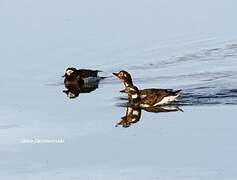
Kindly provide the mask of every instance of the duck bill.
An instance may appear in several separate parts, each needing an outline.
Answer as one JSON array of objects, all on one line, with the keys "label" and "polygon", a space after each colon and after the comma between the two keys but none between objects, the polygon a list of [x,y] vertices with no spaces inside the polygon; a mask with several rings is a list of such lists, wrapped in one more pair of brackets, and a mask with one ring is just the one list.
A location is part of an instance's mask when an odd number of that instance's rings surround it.
[{"label": "duck bill", "polygon": [[62,75],[63,79],[65,76],[66,75]]},{"label": "duck bill", "polygon": [[114,73],[112,74],[118,77],[118,73]]}]

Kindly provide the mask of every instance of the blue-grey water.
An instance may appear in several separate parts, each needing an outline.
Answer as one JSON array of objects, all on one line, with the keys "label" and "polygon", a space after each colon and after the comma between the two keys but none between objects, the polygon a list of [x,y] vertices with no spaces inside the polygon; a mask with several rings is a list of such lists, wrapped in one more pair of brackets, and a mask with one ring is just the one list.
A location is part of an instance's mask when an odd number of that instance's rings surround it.
[{"label": "blue-grey water", "polygon": [[[74,179],[91,180],[120,179],[157,180],[191,180],[233,180],[237,178],[237,142],[235,141],[237,124],[236,120],[237,100],[237,37],[236,12],[237,2],[233,0],[220,1],[208,0],[193,1],[181,0],[176,2],[159,0],[137,1],[115,1],[58,1],[0,0],[0,63],[1,67],[0,76],[1,85],[0,94],[0,160],[0,179]],[[122,83],[111,74],[123,69],[129,71],[134,79],[134,83],[141,89],[150,87],[182,89],[182,96],[179,103],[183,112],[153,113],[142,111],[140,120],[127,128],[116,125],[126,113],[126,108],[121,106],[127,97],[119,92],[123,87]],[[99,75],[109,77],[101,81],[99,88],[92,92],[81,94],[76,99],[69,99],[63,91],[65,89],[62,76],[68,66],[104,70]],[[63,143],[36,143],[38,140],[63,140]]]}]

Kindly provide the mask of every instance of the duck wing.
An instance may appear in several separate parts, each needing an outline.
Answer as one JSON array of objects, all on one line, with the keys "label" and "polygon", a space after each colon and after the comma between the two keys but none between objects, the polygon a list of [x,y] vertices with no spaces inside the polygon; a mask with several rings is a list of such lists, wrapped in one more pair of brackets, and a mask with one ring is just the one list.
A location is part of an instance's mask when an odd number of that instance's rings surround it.
[{"label": "duck wing", "polygon": [[98,76],[98,72],[102,72],[98,70],[83,69],[80,69],[76,71],[78,75],[79,73],[82,78],[93,77],[97,77]]},{"label": "duck wing", "polygon": [[145,97],[148,95],[152,95],[167,96],[174,96],[178,95],[181,91],[182,90],[165,89],[145,89],[138,91],[140,92],[140,96]]},{"label": "duck wing", "polygon": [[145,90],[140,90],[140,97],[143,104],[155,105],[156,103],[161,101],[164,97],[171,96],[177,96],[179,95],[181,90],[175,90],[175,91],[171,89],[143,89]]}]

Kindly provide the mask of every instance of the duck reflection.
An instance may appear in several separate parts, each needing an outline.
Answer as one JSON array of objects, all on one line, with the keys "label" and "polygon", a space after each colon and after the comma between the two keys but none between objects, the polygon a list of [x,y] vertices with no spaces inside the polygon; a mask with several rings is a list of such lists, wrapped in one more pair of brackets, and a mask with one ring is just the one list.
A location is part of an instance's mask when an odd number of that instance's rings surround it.
[{"label": "duck reflection", "polygon": [[125,128],[129,127],[132,124],[136,123],[140,120],[141,116],[141,108],[138,106],[128,106],[126,110],[126,115],[122,117],[121,116],[121,120],[118,124],[117,122],[116,128],[117,127],[120,125]]},{"label": "duck reflection", "polygon": [[99,81],[98,83],[92,84],[89,86],[90,85],[74,84],[68,84],[70,85],[66,84],[68,85],[65,84],[65,86],[67,89],[68,90],[63,90],[63,94],[64,92],[67,96],[67,97],[71,99],[76,98],[80,95],[78,94],[85,93],[89,93],[97,89],[99,84]]},{"label": "duck reflection", "polygon": [[133,124],[137,123],[140,119],[141,118],[142,110],[149,112],[156,113],[166,113],[170,112],[183,111],[176,105],[166,105],[162,106],[150,107],[142,108],[138,105],[130,104],[130,102],[126,108],[126,112],[125,116],[121,117],[121,121],[118,123],[117,123],[116,127],[121,126],[125,128],[129,127]]},{"label": "duck reflection", "polygon": [[148,112],[159,113],[170,112],[174,112],[179,111],[183,112],[183,110],[176,105],[161,105],[163,106],[150,107],[146,107],[142,109]]}]

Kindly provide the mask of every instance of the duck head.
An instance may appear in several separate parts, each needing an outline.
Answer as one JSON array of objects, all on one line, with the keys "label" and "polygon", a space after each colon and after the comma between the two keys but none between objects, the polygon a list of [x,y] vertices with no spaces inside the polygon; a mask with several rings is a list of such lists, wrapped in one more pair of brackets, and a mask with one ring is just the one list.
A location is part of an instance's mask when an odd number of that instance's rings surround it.
[{"label": "duck head", "polygon": [[64,83],[66,86],[71,85],[77,85],[75,84],[83,85],[84,83],[84,81],[81,76],[77,69],[72,67],[70,67],[66,69],[64,75],[62,77],[66,78],[64,79]]},{"label": "duck head", "polygon": [[127,71],[121,70],[123,71],[121,71],[117,73],[113,73],[113,75],[117,76],[120,80],[122,80],[125,86],[127,87],[128,86],[132,86],[133,84],[131,76]]},{"label": "duck head", "polygon": [[77,69],[72,67],[70,67],[66,69],[63,76],[61,77],[70,77],[73,73],[77,71]]}]

